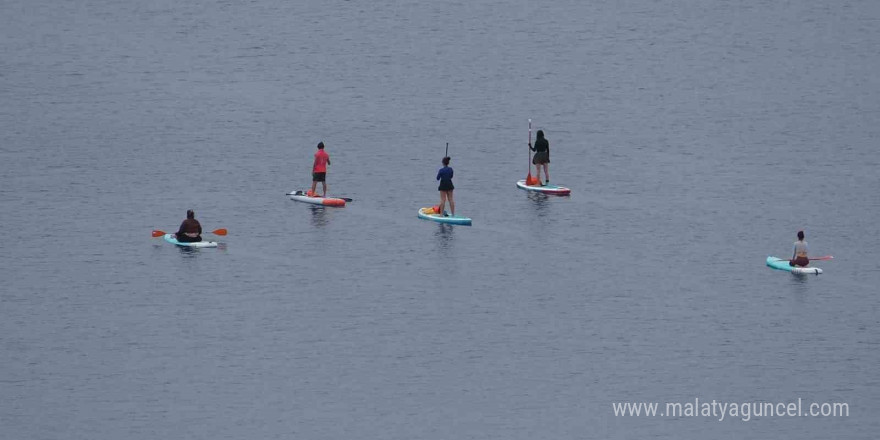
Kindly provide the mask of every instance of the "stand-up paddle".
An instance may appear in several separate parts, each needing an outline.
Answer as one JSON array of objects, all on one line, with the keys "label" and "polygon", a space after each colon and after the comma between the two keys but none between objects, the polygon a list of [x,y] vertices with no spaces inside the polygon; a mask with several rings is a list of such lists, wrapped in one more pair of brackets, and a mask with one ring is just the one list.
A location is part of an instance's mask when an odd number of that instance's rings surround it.
[{"label": "stand-up paddle", "polygon": [[529,117],[528,122],[528,147],[527,151],[528,161],[528,172],[526,182],[527,186],[533,183],[533,178],[531,174],[531,160],[532,162],[531,153],[531,135],[532,131],[531,124],[531,120]]}]

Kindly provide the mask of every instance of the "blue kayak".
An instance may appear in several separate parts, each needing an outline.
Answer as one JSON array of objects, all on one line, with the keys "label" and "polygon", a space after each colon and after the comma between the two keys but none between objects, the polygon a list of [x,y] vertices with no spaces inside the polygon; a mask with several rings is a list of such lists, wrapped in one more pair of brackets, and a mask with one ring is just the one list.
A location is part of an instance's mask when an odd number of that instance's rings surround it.
[{"label": "blue kayak", "polygon": [[432,207],[428,207],[424,208],[421,208],[418,213],[418,217],[422,219],[429,220],[441,223],[460,225],[472,225],[472,222],[471,218],[458,216],[444,216],[444,215],[435,213]]},{"label": "blue kayak", "polygon": [[174,234],[164,234],[164,240],[169,243],[179,246],[183,247],[200,248],[213,248],[218,246],[217,242],[204,241],[198,242],[179,242],[176,238]]},{"label": "blue kayak", "polygon": [[786,271],[796,274],[813,274],[817,275],[823,273],[822,269],[814,267],[809,267],[791,266],[788,260],[781,259],[776,257],[768,256],[766,261],[766,265],[774,269]]}]

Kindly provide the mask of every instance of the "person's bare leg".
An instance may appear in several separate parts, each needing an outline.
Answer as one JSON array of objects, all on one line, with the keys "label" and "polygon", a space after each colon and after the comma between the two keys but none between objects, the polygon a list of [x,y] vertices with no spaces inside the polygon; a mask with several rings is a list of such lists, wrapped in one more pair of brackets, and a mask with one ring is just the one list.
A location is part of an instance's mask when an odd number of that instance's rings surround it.
[{"label": "person's bare leg", "polygon": [[312,183],[310,194],[314,194],[314,193],[316,189],[317,181],[313,180]]},{"label": "person's bare leg", "polygon": [[543,184],[541,177],[541,164],[536,164],[535,168],[536,168],[537,177],[538,183],[539,185]]},{"label": "person's bare leg", "polygon": [[451,214],[453,216],[455,216],[455,204],[453,195],[453,191],[448,191],[447,194],[448,199],[450,204]]},{"label": "person's bare leg", "polygon": [[324,182],[322,182],[323,193],[323,197],[326,197],[327,191],[327,185],[325,180]]},{"label": "person's bare leg", "polygon": [[446,191],[440,191],[441,201],[439,206],[439,210],[438,214],[442,215],[445,209],[446,197]]},{"label": "person's bare leg", "polygon": [[545,180],[548,184],[549,182],[549,165],[550,164],[547,163],[543,164],[545,177]]}]

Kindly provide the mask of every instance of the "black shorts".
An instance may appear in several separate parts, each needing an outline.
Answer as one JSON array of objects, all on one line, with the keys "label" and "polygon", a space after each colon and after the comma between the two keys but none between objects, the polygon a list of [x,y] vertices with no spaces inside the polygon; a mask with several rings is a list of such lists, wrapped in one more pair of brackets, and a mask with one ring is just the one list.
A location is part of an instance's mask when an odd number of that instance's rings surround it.
[{"label": "black shorts", "polygon": [[532,163],[536,165],[545,164],[550,162],[549,156],[549,152],[543,151],[545,152],[538,152],[534,155]]},{"label": "black shorts", "polygon": [[809,258],[800,256],[792,260],[790,260],[790,266],[794,267],[795,266],[807,267],[809,264]]},{"label": "black shorts", "polygon": [[454,190],[454,186],[451,182],[447,183],[445,183],[441,182],[440,186],[438,188],[439,191],[452,191]]},{"label": "black shorts", "polygon": [[313,175],[313,181],[316,182],[325,182],[326,176],[326,172],[322,172],[318,173],[319,172],[314,172]]}]

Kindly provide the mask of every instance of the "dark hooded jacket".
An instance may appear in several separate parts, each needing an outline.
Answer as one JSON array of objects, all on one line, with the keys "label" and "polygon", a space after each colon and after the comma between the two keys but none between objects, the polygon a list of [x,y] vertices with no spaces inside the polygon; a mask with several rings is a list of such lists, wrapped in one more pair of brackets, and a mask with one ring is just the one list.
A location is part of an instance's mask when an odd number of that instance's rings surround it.
[{"label": "dark hooded jacket", "polygon": [[185,234],[192,236],[201,236],[202,230],[200,223],[194,219],[194,215],[192,211],[187,211],[187,219],[182,222],[176,235],[179,237],[183,236]]},{"label": "dark hooded jacket", "polygon": [[536,139],[531,149],[531,150],[537,153],[543,152],[547,152],[549,157],[549,142],[544,138],[544,134],[542,130],[538,130]]}]

